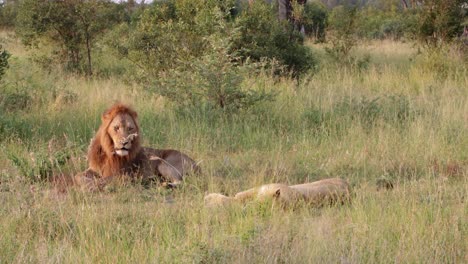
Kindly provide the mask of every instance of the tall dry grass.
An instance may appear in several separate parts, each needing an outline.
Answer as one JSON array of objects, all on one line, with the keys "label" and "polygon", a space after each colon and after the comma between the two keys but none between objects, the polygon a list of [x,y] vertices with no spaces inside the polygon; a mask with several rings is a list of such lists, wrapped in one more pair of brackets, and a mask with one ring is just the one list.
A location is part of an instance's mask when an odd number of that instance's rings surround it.
[{"label": "tall dry grass", "polygon": [[[466,64],[455,55],[448,60],[420,55],[410,44],[382,41],[362,44],[356,54],[371,54],[371,60],[366,69],[343,67],[328,59],[320,46],[315,47],[322,63],[320,71],[299,81],[264,74],[247,79],[244,85],[278,91],[277,101],[262,104],[244,113],[228,117],[202,109],[178,110],[169,102],[117,77],[88,79],[56,70],[48,72],[27,60],[28,51],[3,32],[1,38],[13,55],[10,70],[4,80],[10,89],[23,89],[33,94],[27,109],[0,113],[0,203],[0,263],[46,262],[227,263],[462,263],[467,261],[467,216],[468,116]],[[63,193],[44,182],[30,182],[11,161],[12,154],[29,162],[25,166],[33,172],[42,166],[37,161],[55,159],[58,151],[66,151],[70,157],[66,165],[46,167],[53,173],[69,175],[86,168],[85,149],[99,123],[99,113],[116,100],[132,104],[139,113],[145,146],[176,148],[188,153],[201,163],[204,175],[187,179],[183,188],[173,191],[157,188],[146,189],[137,185],[112,187],[101,193],[83,193],[72,188]],[[327,177],[341,177],[349,180],[353,187],[354,197],[351,205],[312,209],[281,210],[270,204],[234,205],[227,209],[209,210],[204,208],[202,202],[205,192],[220,192],[230,195],[253,186],[271,182],[300,183]],[[382,178],[392,180],[396,188],[390,191],[376,191],[375,182]]]}]

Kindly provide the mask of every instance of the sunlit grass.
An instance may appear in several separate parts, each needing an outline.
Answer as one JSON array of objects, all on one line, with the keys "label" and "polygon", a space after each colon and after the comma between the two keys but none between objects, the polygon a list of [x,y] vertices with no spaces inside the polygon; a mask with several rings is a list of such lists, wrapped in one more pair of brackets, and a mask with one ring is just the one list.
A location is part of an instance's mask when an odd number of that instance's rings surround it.
[{"label": "sunlit grass", "polygon": [[[245,85],[278,92],[277,101],[262,104],[246,112],[229,116],[205,110],[182,111],[167,101],[134,84],[129,84],[117,76],[109,78],[86,78],[58,71],[47,72],[26,60],[28,52],[12,38],[4,45],[14,56],[5,80],[11,89],[19,87],[33,93],[34,97],[29,109],[0,113],[0,204],[0,262],[48,262],[221,263],[461,263],[467,258],[468,207],[466,203],[468,154],[468,83],[466,68],[457,58],[441,66],[448,73],[441,75],[427,68],[427,59],[418,56],[413,44],[382,41],[361,44],[355,54],[371,54],[371,59],[367,69],[349,69],[327,60],[321,46],[315,46],[323,60],[320,70],[315,74],[297,81],[286,78],[274,78],[266,74],[246,79]],[[183,188],[173,191],[157,188],[146,189],[138,185],[114,187],[100,193],[83,193],[72,188],[63,194],[48,183],[28,181],[7,157],[12,153],[30,159],[40,153],[49,158],[64,148],[70,153],[70,163],[52,171],[58,174],[72,175],[86,168],[85,154],[88,143],[99,124],[102,111],[115,101],[130,103],[138,111],[145,146],[180,149],[201,162],[203,174],[197,178],[188,178]],[[317,209],[307,208],[284,210],[269,204],[234,205],[226,209],[210,210],[203,208],[204,192],[220,192],[229,195],[254,186],[275,182],[294,184],[321,179],[327,177],[343,177],[353,185],[353,202],[349,205]],[[379,178],[391,179],[396,186],[393,190],[377,192],[375,182]],[[53,89],[66,95],[70,92],[75,95],[69,100],[53,95]],[[31,159],[30,166],[40,166]]]}]

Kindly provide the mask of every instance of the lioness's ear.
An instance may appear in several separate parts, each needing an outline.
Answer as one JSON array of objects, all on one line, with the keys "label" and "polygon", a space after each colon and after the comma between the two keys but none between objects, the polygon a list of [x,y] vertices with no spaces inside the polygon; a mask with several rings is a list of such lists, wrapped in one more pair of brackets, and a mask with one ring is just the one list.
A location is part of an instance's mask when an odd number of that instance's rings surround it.
[{"label": "lioness's ear", "polygon": [[281,193],[281,189],[278,189],[273,196],[274,198],[278,198],[279,197]]}]

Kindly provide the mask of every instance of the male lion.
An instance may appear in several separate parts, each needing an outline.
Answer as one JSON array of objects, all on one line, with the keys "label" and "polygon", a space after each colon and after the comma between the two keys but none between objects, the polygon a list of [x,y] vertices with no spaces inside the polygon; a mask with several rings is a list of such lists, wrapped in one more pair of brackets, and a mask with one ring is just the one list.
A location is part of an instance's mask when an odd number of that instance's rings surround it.
[{"label": "male lion", "polygon": [[92,189],[101,188],[107,184],[111,180],[121,176],[132,179],[140,179],[145,181],[156,178],[169,186],[175,186],[181,183],[185,174],[192,172],[198,173],[200,169],[194,161],[186,155],[176,150],[166,149],[164,150],[141,147],[140,142],[140,130],[137,121],[137,114],[134,110],[127,106],[122,104],[116,104],[102,114],[102,123],[93,139],[89,147],[87,156],[89,167],[86,171],[75,176],[75,180],[78,185]]}]

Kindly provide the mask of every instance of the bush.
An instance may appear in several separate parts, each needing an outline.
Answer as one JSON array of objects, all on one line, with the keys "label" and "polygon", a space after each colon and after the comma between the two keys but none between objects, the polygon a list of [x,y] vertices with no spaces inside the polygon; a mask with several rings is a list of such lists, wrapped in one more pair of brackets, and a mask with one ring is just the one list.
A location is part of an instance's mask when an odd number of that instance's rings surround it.
[{"label": "bush", "polygon": [[416,69],[424,71],[431,74],[438,79],[443,80],[447,79],[448,77],[455,78],[459,78],[456,76],[465,76],[467,67],[466,61],[466,57],[463,59],[463,51],[457,51],[457,46],[448,45],[437,48],[432,48],[428,49],[424,52],[417,55],[414,59],[414,64],[411,66]]},{"label": "bush", "polygon": [[13,91],[1,89],[5,91],[3,91],[2,95],[0,95],[0,108],[2,111],[9,112],[13,112],[21,110],[29,110],[31,106],[32,98],[30,94],[27,91],[23,90],[15,90]]},{"label": "bush", "polygon": [[214,38],[210,39],[212,52],[174,69],[169,70],[159,77],[154,90],[160,94],[167,97],[181,106],[217,108],[229,113],[245,110],[260,102],[274,100],[274,94],[263,91],[259,91],[251,89],[246,89],[242,87],[243,80],[250,72],[255,71],[258,65],[247,62],[241,64],[237,63],[238,59],[231,56],[226,48],[225,42],[220,38]]},{"label": "bush", "polygon": [[357,45],[357,27],[356,25],[358,17],[357,9],[341,6],[337,6],[332,11],[329,17],[329,41],[332,45],[329,47],[325,47],[325,51],[329,54],[331,58],[341,66],[351,67],[353,69],[362,70],[367,69],[370,59],[370,55],[365,55],[361,57],[356,57],[351,54],[352,49]]},{"label": "bush", "polygon": [[28,111],[38,109],[42,106],[48,104],[51,100],[55,100],[54,95],[56,88],[56,84],[51,80],[49,75],[45,74],[41,71],[37,71],[37,67],[33,64],[28,67],[24,67],[25,63],[31,64],[30,59],[23,63],[17,63],[11,64],[11,69],[5,77],[5,81],[0,83],[0,112],[5,115],[12,114],[12,116],[16,116],[18,111]]},{"label": "bush", "polygon": [[329,35],[329,39],[331,43],[331,47],[326,49],[327,53],[332,56],[335,60],[341,61],[349,59],[351,50],[353,49],[357,42],[356,35],[356,25],[357,13],[356,9],[352,9],[342,6],[336,6],[332,11],[329,17],[329,29],[330,33]]},{"label": "bush", "polygon": [[254,61],[259,61],[265,58],[276,60],[287,67],[295,76],[317,67],[317,61],[310,48],[303,45],[303,38],[300,32],[296,31],[286,22],[282,22],[278,21],[276,12],[273,6],[262,1],[256,1],[246,9],[236,20],[234,26],[237,34],[233,40],[232,53],[244,60],[248,58]]},{"label": "bush", "polygon": [[463,33],[463,28],[462,24],[467,15],[463,10],[463,6],[464,0],[446,0],[442,1],[438,0],[427,0],[418,12],[418,21],[416,35],[422,43],[430,47],[437,47],[443,44],[451,41]]},{"label": "bush", "polygon": [[91,76],[93,72],[92,63],[92,51],[95,45],[96,39],[115,23],[122,21],[124,19],[123,11],[117,4],[107,1],[92,0],[88,1],[73,0],[61,1],[35,0],[22,0],[18,9],[17,24],[17,32],[25,44],[30,45],[37,45],[41,38],[49,40],[51,44],[55,44],[57,50],[60,50],[60,58],[66,69],[76,71],[84,71]]},{"label": "bush", "polygon": [[326,7],[321,3],[315,1],[305,5],[304,10],[303,19],[302,21],[307,35],[315,38],[319,42],[325,41],[327,23],[328,15],[328,11]]},{"label": "bush", "polygon": [[11,55],[5,50],[3,49],[1,45],[0,46],[0,81],[5,73],[5,72],[8,67],[8,59],[9,59]]},{"label": "bush", "polygon": [[29,153],[29,157],[25,157],[22,155],[13,151],[7,152],[7,157],[18,170],[21,176],[32,182],[37,182],[46,180],[53,176],[54,176],[54,171],[65,165],[70,158],[70,149],[66,149],[52,153],[48,153],[44,151],[34,152]]},{"label": "bush", "polygon": [[370,6],[359,11],[356,23],[356,31],[358,36],[362,38],[375,39],[391,38],[396,40],[405,37],[410,37],[416,26],[415,21],[415,12],[412,10],[400,10],[396,11],[392,9],[390,10],[385,10],[374,8]]},{"label": "bush", "polygon": [[275,60],[285,65],[294,73],[299,74],[315,67],[316,61],[309,48],[302,45],[303,40],[299,33],[294,31],[286,24],[280,23],[272,5],[257,0],[253,5],[243,8],[241,13],[235,18],[231,13],[235,1],[227,1],[207,0],[203,1],[174,0],[156,3],[150,8],[146,9],[141,18],[135,25],[122,25],[108,38],[110,43],[120,55],[135,63],[140,70],[140,81],[147,82],[157,77],[161,73],[172,69],[184,67],[183,62],[196,61],[212,52],[209,40],[212,36],[217,35],[221,38],[225,38],[229,55],[241,62],[249,61],[258,62],[268,59]]},{"label": "bush", "polygon": [[158,2],[145,10],[140,19],[135,25],[124,24],[114,30],[108,38],[108,43],[116,50],[119,55],[132,61],[140,70],[139,81],[146,83],[150,82],[162,72],[179,67],[184,62],[192,61],[208,52],[206,37],[226,29],[225,19],[227,14],[222,12],[219,1],[211,0],[202,1],[172,0],[173,1]]}]

